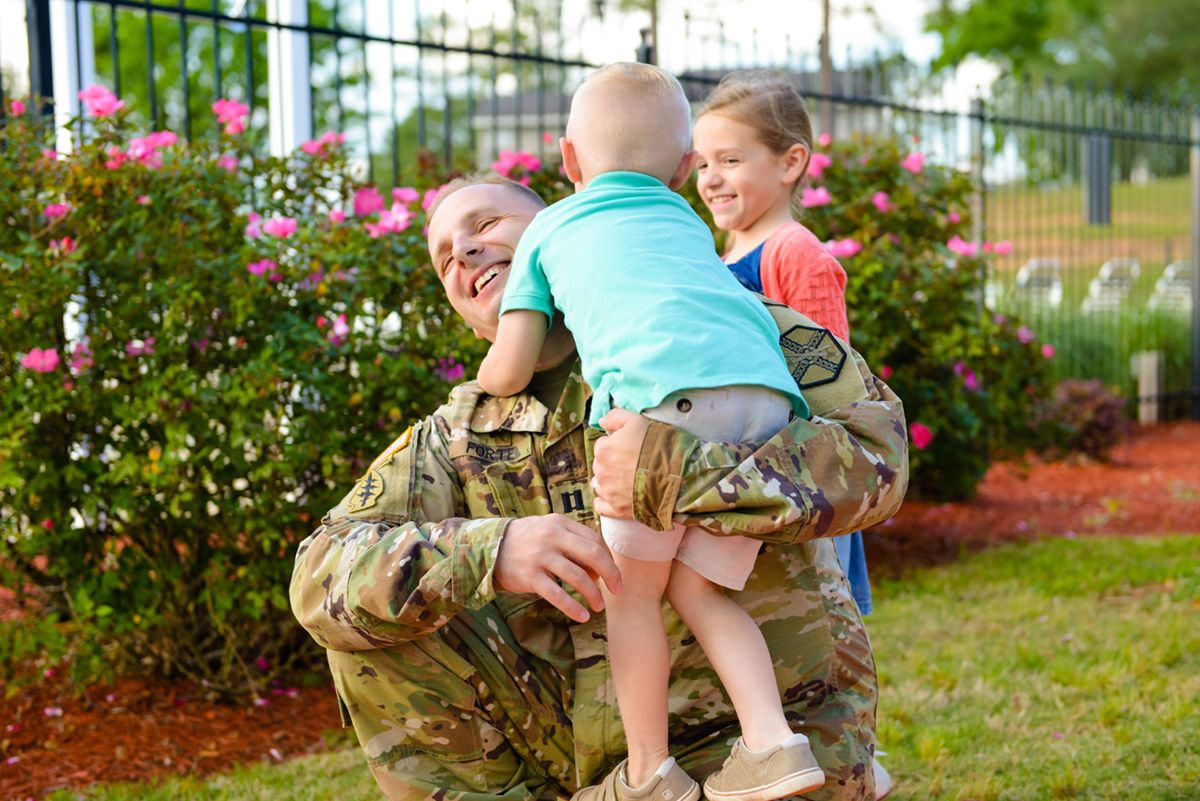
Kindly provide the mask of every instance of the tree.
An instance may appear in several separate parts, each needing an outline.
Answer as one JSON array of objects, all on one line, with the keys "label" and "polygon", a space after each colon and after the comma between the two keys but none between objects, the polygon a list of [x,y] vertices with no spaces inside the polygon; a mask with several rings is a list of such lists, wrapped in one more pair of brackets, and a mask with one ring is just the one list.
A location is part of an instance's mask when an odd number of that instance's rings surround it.
[{"label": "tree", "polygon": [[943,50],[934,63],[935,69],[952,65],[973,54],[995,61],[1015,73],[1040,77],[1048,75],[1144,96],[1164,97],[1176,101],[1195,100],[1200,94],[1200,65],[1193,56],[1200,51],[1200,4],[1192,0],[1155,0],[1154,4],[1133,0],[969,0],[965,6],[943,0],[926,18],[926,29],[941,36]]}]

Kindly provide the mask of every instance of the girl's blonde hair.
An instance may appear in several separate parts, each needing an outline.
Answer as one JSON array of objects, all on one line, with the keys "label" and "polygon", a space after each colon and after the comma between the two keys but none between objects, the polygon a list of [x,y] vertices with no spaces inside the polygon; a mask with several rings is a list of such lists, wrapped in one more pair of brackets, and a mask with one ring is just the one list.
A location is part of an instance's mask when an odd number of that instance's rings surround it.
[{"label": "girl's blonde hair", "polygon": [[[751,127],[755,130],[760,141],[774,153],[781,155],[797,144],[803,145],[811,158],[813,147],[812,124],[803,99],[798,90],[780,74],[765,72],[728,73],[705,100],[697,115],[697,119],[708,113],[715,113]],[[800,176],[792,188],[793,206],[808,168],[807,160]]]}]

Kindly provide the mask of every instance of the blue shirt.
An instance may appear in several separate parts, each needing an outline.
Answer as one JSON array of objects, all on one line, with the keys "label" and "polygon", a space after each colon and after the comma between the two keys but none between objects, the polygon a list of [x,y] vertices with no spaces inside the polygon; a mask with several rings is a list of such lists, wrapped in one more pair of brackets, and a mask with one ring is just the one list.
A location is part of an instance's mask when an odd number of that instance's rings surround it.
[{"label": "blue shirt", "polygon": [[555,308],[562,312],[580,353],[584,376],[594,392],[589,423],[593,426],[614,406],[638,412],[658,405],[671,393],[687,389],[751,384],[778,390],[791,398],[795,413],[808,418],[809,410],[792,377],[778,343],[779,331],[765,306],[739,285],[716,253],[711,232],[683,198],[654,177],[634,172],[609,172],[596,177],[584,190],[540,212],[522,237],[513,258],[500,312],[516,309],[537,310],[552,318]]}]

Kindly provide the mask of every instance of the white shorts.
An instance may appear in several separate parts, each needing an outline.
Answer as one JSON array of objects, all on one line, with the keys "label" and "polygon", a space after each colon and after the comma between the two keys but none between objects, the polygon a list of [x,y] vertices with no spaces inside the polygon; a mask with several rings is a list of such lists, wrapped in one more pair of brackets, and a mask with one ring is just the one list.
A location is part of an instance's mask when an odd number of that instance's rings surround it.
[{"label": "white shorts", "polygon": [[[787,425],[792,409],[791,401],[783,393],[760,386],[732,386],[709,389],[692,389],[672,393],[661,405],[641,412],[649,418],[681,428],[703,440],[722,442],[756,442],[765,440]],[[696,527],[687,527],[677,524],[674,531],[654,531],[636,520],[601,518],[601,532],[610,549],[629,558],[645,561],[680,561],[714,583],[735,590],[741,590],[752,571],[761,545],[761,541],[739,536],[716,536]]]}]

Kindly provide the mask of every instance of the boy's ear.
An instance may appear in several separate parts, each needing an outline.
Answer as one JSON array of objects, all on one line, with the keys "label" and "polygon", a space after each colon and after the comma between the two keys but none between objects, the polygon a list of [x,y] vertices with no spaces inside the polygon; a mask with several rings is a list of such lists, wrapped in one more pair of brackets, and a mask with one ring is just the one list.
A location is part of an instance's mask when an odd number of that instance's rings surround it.
[{"label": "boy's ear", "polygon": [[667,185],[673,190],[678,190],[686,182],[690,175],[698,155],[697,151],[693,150],[689,150],[683,157]]},{"label": "boy's ear", "polygon": [[564,171],[567,177],[573,184],[579,184],[582,180],[582,175],[574,145],[567,137],[560,137],[559,142],[563,163]]},{"label": "boy's ear", "polygon": [[811,155],[809,148],[799,142],[791,146],[784,155],[785,183],[795,183],[805,174]]}]

